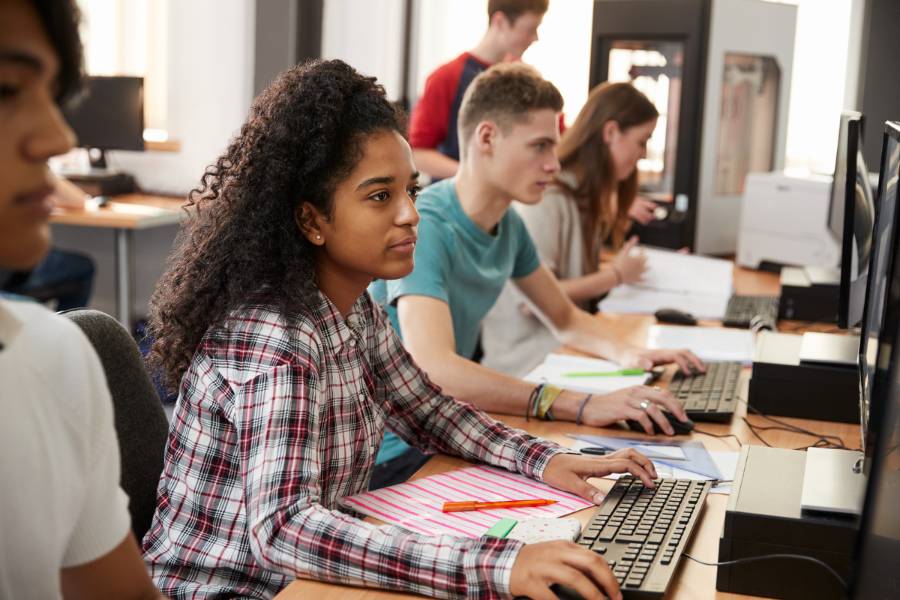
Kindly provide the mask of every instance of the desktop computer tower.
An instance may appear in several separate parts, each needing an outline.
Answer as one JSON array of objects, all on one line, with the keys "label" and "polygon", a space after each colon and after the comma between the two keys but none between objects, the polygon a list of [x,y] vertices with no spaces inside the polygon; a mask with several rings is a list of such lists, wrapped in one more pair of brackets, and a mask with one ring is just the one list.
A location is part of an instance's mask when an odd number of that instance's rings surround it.
[{"label": "desktop computer tower", "polygon": [[[796,554],[813,557],[827,563],[846,581],[850,574],[859,520],[858,516],[805,511],[800,507],[807,456],[806,452],[758,446],[745,446],[740,457],[720,539],[718,562],[776,554]],[[824,572],[822,567],[807,561],[781,558],[772,558],[739,564],[718,566],[716,587],[719,591],[792,600],[837,600],[844,597],[845,591],[835,579]]]},{"label": "desktop computer tower", "polygon": [[794,334],[762,332],[757,338],[751,377],[748,390],[748,407],[766,415],[811,419],[835,422],[858,423],[860,419],[858,398],[859,388],[859,373],[856,365],[859,337],[816,333]]}]

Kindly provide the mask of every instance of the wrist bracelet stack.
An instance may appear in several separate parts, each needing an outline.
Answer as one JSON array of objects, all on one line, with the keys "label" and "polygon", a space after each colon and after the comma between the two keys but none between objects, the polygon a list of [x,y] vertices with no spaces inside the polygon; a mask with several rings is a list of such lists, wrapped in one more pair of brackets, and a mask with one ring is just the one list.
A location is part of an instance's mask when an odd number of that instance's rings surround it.
[{"label": "wrist bracelet stack", "polygon": [[529,397],[526,413],[526,422],[532,417],[542,420],[554,420],[552,412],[552,405],[562,392],[562,389],[552,385],[542,383],[535,387]]}]

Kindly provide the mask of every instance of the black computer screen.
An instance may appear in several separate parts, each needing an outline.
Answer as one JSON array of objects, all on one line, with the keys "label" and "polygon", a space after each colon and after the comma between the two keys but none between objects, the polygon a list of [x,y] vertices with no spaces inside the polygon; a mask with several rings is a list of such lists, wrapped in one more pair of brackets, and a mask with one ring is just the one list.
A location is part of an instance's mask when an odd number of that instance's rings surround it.
[{"label": "black computer screen", "polygon": [[847,111],[841,115],[838,145],[830,205],[828,225],[833,234],[842,244],[841,275],[839,297],[838,325],[844,328],[858,326],[863,316],[874,216],[874,202],[868,182],[868,172],[861,152],[863,120],[861,113]]},{"label": "black computer screen", "polygon": [[900,599],[900,363],[900,352],[893,351],[900,338],[900,279],[896,265],[892,276],[889,305],[879,346],[877,366],[873,380],[873,395],[884,400],[880,404],[881,413],[871,436],[875,443],[867,462],[869,466],[867,487],[860,529],[855,556],[856,562],[851,583],[851,598],[862,600]]},{"label": "black computer screen", "polygon": [[143,137],[144,124],[143,113],[143,78],[118,76],[112,77],[95,77],[88,78],[86,95],[64,111],[64,116],[78,137],[78,146],[88,148],[130,150],[144,150]]},{"label": "black computer screen", "polygon": [[[883,398],[873,393],[873,381],[879,365],[879,353],[883,351],[882,333],[888,305],[892,299],[888,294],[897,294],[900,289],[894,289],[900,282],[891,277],[892,271],[896,271],[897,240],[897,219],[900,214],[896,209],[898,185],[900,174],[900,124],[890,122],[885,124],[885,129],[876,212],[871,265],[869,271],[865,308],[861,332],[859,357],[860,375],[861,425],[867,457],[871,454],[874,442],[873,432],[878,426],[877,419],[881,412],[879,402],[883,402]],[[892,305],[900,308],[900,301]]]}]

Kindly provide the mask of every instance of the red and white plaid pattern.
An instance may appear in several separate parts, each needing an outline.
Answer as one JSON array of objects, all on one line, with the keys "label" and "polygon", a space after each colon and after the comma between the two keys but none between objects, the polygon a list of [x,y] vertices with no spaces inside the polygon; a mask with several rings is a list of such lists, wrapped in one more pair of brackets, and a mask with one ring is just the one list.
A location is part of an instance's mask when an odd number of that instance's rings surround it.
[{"label": "red and white plaid pattern", "polygon": [[346,320],[324,296],[316,312],[290,318],[261,306],[236,311],[225,326],[212,327],[204,337],[183,380],[166,451],[165,468],[158,488],[158,509],[144,543],[144,556],[161,591],[174,598],[272,597],[297,577],[415,592],[438,597],[495,598],[509,596],[508,582],[520,542],[490,538],[431,537],[410,533],[396,527],[377,527],[339,510],[338,499],[365,491],[386,423],[405,440],[424,451],[456,455],[539,478],[549,459],[564,449],[498,423],[471,406],[442,395],[413,362],[380,308],[364,293]]}]

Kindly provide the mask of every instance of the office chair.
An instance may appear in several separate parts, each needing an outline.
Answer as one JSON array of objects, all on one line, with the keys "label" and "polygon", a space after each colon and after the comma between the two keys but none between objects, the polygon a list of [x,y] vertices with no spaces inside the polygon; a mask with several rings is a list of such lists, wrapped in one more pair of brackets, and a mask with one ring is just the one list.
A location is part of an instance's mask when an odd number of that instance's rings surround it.
[{"label": "office chair", "polygon": [[139,543],[149,528],[156,506],[156,492],[163,465],[168,425],[159,397],[148,376],[136,343],[129,333],[112,317],[96,310],[79,309],[62,313],[81,328],[98,354],[104,370],[114,406],[114,420],[119,442],[121,461],[121,486],[128,495],[132,529]]}]

